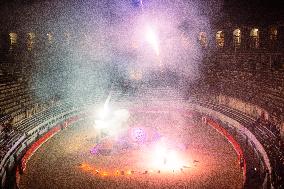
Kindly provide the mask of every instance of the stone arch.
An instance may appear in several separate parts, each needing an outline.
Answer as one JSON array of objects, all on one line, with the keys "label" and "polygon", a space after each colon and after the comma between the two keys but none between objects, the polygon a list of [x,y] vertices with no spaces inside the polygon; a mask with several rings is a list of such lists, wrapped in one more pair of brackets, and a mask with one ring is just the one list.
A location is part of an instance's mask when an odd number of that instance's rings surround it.
[{"label": "stone arch", "polygon": [[17,33],[12,32],[10,33],[9,34],[9,46],[10,50],[14,49],[14,48],[17,44],[18,40],[18,36]]},{"label": "stone arch", "polygon": [[224,38],[225,35],[223,31],[217,31],[216,34],[216,44],[217,48],[223,48],[224,46],[225,39]]},{"label": "stone arch", "polygon": [[268,42],[270,48],[273,49],[276,47],[278,39],[278,28],[275,26],[273,26],[269,28],[268,33],[269,37]]},{"label": "stone arch", "polygon": [[31,32],[30,32],[28,33],[27,34],[27,48],[30,52],[34,47],[35,39],[36,36],[35,33]]},{"label": "stone arch", "polygon": [[259,29],[257,28],[252,28],[250,32],[250,47],[253,48],[259,48]]},{"label": "stone arch", "polygon": [[273,26],[269,28],[269,39],[273,41],[276,41],[277,39],[278,31],[276,27],[274,26]]},{"label": "stone arch", "polygon": [[240,48],[241,46],[241,30],[238,28],[234,30],[233,33],[233,42],[234,48]]},{"label": "stone arch", "polygon": [[47,36],[47,38],[48,44],[52,44],[54,40],[54,36],[53,33],[50,32],[46,34]]},{"label": "stone arch", "polygon": [[204,32],[200,32],[198,38],[200,44],[202,48],[206,48],[208,45],[208,41],[207,34]]}]

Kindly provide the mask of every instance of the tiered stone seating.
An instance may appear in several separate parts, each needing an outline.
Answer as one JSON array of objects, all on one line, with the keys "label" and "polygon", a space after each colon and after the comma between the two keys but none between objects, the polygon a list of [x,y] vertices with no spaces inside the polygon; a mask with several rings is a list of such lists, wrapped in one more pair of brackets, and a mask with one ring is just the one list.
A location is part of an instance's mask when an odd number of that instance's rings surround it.
[{"label": "tiered stone seating", "polygon": [[[271,52],[264,54],[259,52],[253,53],[236,52],[232,53],[218,53],[204,61],[205,69],[202,82],[200,82],[199,91],[196,93],[201,97],[203,92],[211,95],[211,97],[199,99],[199,103],[224,114],[236,120],[245,126],[254,133],[257,138],[263,145],[267,151],[274,169],[276,174],[274,177],[274,183],[280,180],[283,182],[284,173],[278,170],[281,166],[283,170],[284,153],[279,144],[280,142],[280,138],[279,125],[283,123],[284,119],[284,75],[283,68],[274,68],[273,63],[275,56],[282,56],[282,54],[272,53]],[[260,121],[256,122],[256,117],[253,118],[234,108],[232,104],[226,107],[225,103],[219,104],[218,100],[214,100],[214,96],[222,96],[222,95],[239,100],[245,103],[255,105],[260,108],[266,110],[269,114],[269,122]],[[276,175],[278,174],[282,174],[281,178]]]},{"label": "tiered stone seating", "polygon": [[11,127],[8,131],[6,131],[2,130],[0,133],[0,163],[2,159],[5,155],[9,150],[21,136],[21,133],[17,132],[16,130]]},{"label": "tiered stone seating", "polygon": [[51,118],[61,114],[61,113],[69,111],[73,109],[73,108],[77,108],[81,106],[85,106],[97,103],[103,99],[104,99],[103,95],[97,95],[91,97],[87,99],[77,99],[76,102],[72,100],[67,100],[60,102],[58,102],[52,106],[47,107],[45,110],[41,111],[14,124],[9,133],[6,133],[1,131],[0,136],[0,156],[0,161],[17,140],[25,133],[29,132],[30,131],[42,123],[46,121],[51,119]]},{"label": "tiered stone seating", "polygon": [[[279,74],[276,78],[271,71],[270,76],[265,72],[263,77],[262,73],[255,74],[250,72],[240,71],[234,71],[224,70],[216,73],[218,80],[215,84],[216,88],[218,88],[220,92],[229,96],[236,97],[245,101],[259,105],[273,114],[280,116],[284,114],[284,86],[283,88],[284,82],[284,75]],[[276,80],[280,80],[279,84]]]},{"label": "tiered stone seating", "polygon": [[0,143],[1,153],[3,156],[8,151],[19,138],[23,133],[23,132],[19,130],[14,124],[22,120],[43,109],[39,104],[40,100],[34,97],[33,91],[29,89],[26,83],[17,81],[10,82],[0,83],[0,112],[1,118],[0,116],[1,121],[0,123],[4,126],[8,124],[13,124],[9,126],[9,130],[4,129],[1,127],[0,139]]},{"label": "tiered stone seating", "polygon": [[[11,116],[13,120],[11,122],[15,123],[28,116],[42,109],[44,109],[43,105],[48,105],[50,100],[51,99],[41,99],[36,97],[34,91],[30,89],[29,88],[26,82],[11,82],[10,83],[2,84],[0,86],[0,110],[2,114],[7,114]],[[38,90],[40,89],[35,89]]]},{"label": "tiered stone seating", "polygon": [[[191,102],[196,103],[202,106],[212,109],[221,113],[237,121],[250,130],[256,137],[259,140],[266,150],[271,161],[271,162],[273,169],[273,173],[276,175],[272,175],[274,178],[273,182],[274,181],[277,185],[282,182],[283,182],[284,178],[283,179],[284,173],[283,174],[284,166],[282,162],[283,162],[284,158],[284,154],[283,147],[279,146],[279,138],[264,125],[263,123],[259,122],[259,123],[253,118],[238,110],[227,107],[223,105],[217,104],[213,102],[195,99],[191,99]],[[282,168],[278,168],[281,167],[282,165]]]},{"label": "tiered stone seating", "polygon": [[183,94],[181,94],[178,90],[166,87],[149,88],[145,87],[147,88],[142,88],[126,93],[121,92],[121,90],[117,89],[113,89],[111,101],[116,102],[122,102],[133,101],[131,102],[138,101],[153,101],[151,102],[160,101],[182,101],[185,99]]},{"label": "tiered stone seating", "polygon": [[54,116],[59,114],[65,111],[70,110],[71,107],[70,104],[65,104],[64,106],[60,104],[59,104],[55,106],[39,113],[35,115],[30,118],[24,119],[23,121],[19,122],[12,127],[10,132],[9,133],[1,132],[0,137],[0,142],[1,154],[5,155],[8,151],[13,145],[25,132],[29,131],[33,128],[47,120]]}]

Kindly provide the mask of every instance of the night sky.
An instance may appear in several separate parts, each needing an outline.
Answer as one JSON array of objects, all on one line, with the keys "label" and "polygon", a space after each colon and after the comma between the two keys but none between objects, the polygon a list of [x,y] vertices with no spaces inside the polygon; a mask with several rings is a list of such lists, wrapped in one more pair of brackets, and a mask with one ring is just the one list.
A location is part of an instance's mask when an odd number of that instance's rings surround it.
[{"label": "night sky", "polygon": [[[45,24],[47,28],[50,27],[50,23],[57,19],[66,17],[67,22],[80,22],[80,16],[86,17],[83,12],[89,11],[90,12],[97,7],[100,9],[104,9],[106,13],[110,15],[110,19],[113,20],[117,19],[115,14],[112,15],[108,7],[112,7],[114,3],[124,2],[129,3],[129,6],[139,9],[138,4],[139,0],[119,0],[115,1],[109,0],[84,0],[80,1],[72,0],[0,0],[0,24],[4,30],[12,27],[16,28],[23,23],[33,23],[33,25],[40,25]],[[236,25],[248,24],[251,25],[266,25],[275,24],[283,22],[284,14],[284,1],[274,0],[216,0],[212,1],[202,0],[190,0],[199,6],[200,13],[206,16],[212,20],[212,23],[222,23],[223,21],[230,22]],[[144,0],[145,7],[150,2],[155,0]]]},{"label": "night sky", "polygon": [[268,24],[272,23],[283,22],[284,14],[284,1],[278,0],[242,0],[244,1],[236,0],[225,0],[224,5],[224,11],[228,14],[230,19],[234,22],[253,24]]}]

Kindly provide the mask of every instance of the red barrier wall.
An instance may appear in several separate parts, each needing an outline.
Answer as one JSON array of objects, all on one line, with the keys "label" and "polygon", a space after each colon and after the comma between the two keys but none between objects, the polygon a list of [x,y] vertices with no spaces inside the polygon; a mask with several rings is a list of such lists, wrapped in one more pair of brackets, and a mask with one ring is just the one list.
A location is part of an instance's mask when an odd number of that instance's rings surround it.
[{"label": "red barrier wall", "polygon": [[[78,120],[81,116],[77,115],[76,115],[64,121],[64,123],[58,124],[42,136],[36,141],[32,144],[26,152],[21,160],[20,166],[23,172],[24,170],[25,172],[26,166],[28,161],[31,157],[41,145],[57,133],[62,129],[60,128],[66,128]],[[20,175],[20,171],[18,166],[16,173],[16,179],[17,185],[19,185]]]},{"label": "red barrier wall", "polygon": [[246,162],[243,153],[243,151],[239,143],[234,139],[232,135],[231,135],[221,126],[216,122],[214,120],[210,119],[207,118],[207,124],[214,128],[216,130],[226,138],[232,145],[234,149],[238,156],[238,159],[239,163],[243,170],[243,174],[245,178],[246,176]]}]

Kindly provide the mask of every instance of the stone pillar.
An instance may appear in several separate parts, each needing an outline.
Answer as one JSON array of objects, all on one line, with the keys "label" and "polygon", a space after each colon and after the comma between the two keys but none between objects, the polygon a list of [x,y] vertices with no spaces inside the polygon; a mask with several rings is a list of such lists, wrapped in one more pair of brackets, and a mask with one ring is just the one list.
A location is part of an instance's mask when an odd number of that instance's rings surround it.
[{"label": "stone pillar", "polygon": [[279,51],[281,51],[284,47],[284,42],[283,44],[284,36],[284,26],[279,26],[278,29],[278,33],[277,46]]},{"label": "stone pillar", "polygon": [[251,50],[251,43],[250,32],[251,28],[249,27],[242,27],[241,30],[241,47],[243,51],[246,51]]},{"label": "stone pillar", "polygon": [[260,48],[263,49],[269,49],[269,29],[267,28],[262,27],[258,30],[260,30],[259,33],[259,40]]},{"label": "stone pillar", "polygon": [[224,31],[224,48],[227,50],[233,49],[233,28],[231,28],[229,29]]},{"label": "stone pillar", "polygon": [[282,141],[284,141],[284,120],[281,124],[280,131],[280,133]]}]

